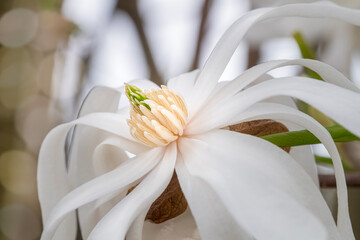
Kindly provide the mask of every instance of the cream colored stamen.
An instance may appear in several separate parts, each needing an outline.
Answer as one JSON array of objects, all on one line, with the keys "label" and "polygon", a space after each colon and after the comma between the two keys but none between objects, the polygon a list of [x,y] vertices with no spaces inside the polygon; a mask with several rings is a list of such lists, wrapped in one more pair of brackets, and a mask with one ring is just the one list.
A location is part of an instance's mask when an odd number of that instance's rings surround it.
[{"label": "cream colored stamen", "polygon": [[[182,97],[168,89],[166,86],[161,86],[161,89],[142,92],[138,88],[128,85],[127,96],[132,103],[130,113],[130,118],[128,122],[132,136],[141,142],[149,146],[154,147],[164,146],[173,141],[183,134],[183,129],[187,121],[188,114],[187,109]],[[137,91],[132,95],[132,89]],[[141,102],[137,100],[141,98]]]}]

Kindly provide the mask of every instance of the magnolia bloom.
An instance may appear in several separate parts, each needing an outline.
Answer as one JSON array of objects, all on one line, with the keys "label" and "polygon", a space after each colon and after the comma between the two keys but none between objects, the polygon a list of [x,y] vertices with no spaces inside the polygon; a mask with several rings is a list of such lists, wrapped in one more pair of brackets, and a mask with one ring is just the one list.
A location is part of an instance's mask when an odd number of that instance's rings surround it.
[{"label": "magnolia bloom", "polygon": [[[130,86],[118,90],[101,87],[93,89],[85,100],[77,120],[55,127],[45,139],[40,152],[38,175],[39,196],[43,215],[44,229],[41,239],[75,239],[78,216],[81,233],[84,239],[200,239],[307,239],[354,239],[348,211],[346,184],[340,158],[335,145],[326,129],[309,116],[297,110],[290,97],[294,97],[314,106],[356,135],[360,137],[360,106],[360,91],[342,74],[328,65],[318,61],[304,59],[271,61],[255,66],[229,82],[217,82],[238,44],[249,29],[259,22],[280,17],[295,16],[311,18],[334,18],[353,24],[360,25],[360,12],[324,3],[291,5],[274,8],[258,9],[243,16],[230,27],[220,40],[202,69],[181,75],[168,81],[167,87],[160,88],[149,81],[141,80],[130,82],[141,89]],[[334,162],[338,196],[338,214],[335,222],[319,190],[314,159],[309,146],[295,147],[288,153],[273,144],[254,136],[226,130],[227,126],[257,119],[272,119],[282,122],[291,130],[308,129],[325,145]],[[154,202],[166,189],[175,172],[189,208],[183,214],[159,224],[146,220]],[[290,65],[301,65],[316,71],[326,82],[303,77],[289,77],[272,79],[267,73],[273,69]],[[67,164],[64,147],[69,130],[76,125]],[[132,153],[136,156],[130,159],[125,151]]]}]

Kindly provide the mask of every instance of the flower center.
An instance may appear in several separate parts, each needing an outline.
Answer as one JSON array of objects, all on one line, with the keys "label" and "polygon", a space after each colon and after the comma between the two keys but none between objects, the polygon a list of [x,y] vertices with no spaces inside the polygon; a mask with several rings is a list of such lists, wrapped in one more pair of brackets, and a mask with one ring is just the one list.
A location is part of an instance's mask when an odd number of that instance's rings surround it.
[{"label": "flower center", "polygon": [[130,119],[127,120],[132,136],[141,142],[149,146],[154,147],[164,146],[173,141],[183,134],[183,129],[186,124],[188,115],[186,106],[181,96],[171,91],[165,86],[161,86],[161,89],[146,91],[142,91],[138,88],[131,85],[125,84],[126,94],[131,104],[130,115]]}]

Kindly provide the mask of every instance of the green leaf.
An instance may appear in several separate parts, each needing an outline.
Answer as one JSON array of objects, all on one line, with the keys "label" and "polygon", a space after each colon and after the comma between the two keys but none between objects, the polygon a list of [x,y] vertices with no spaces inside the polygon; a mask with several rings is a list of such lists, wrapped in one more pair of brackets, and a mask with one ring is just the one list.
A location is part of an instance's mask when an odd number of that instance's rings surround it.
[{"label": "green leaf", "polygon": [[[317,155],[315,155],[315,159],[317,163],[323,163],[333,165],[332,159],[330,158]],[[342,161],[344,170],[348,172],[353,172],[357,170],[347,164],[345,160],[344,162],[343,158]]]},{"label": "green leaf", "polygon": [[[303,130],[301,131],[297,131],[280,133],[267,135],[260,137],[278,146],[283,147],[299,146],[304,145],[317,144],[321,142],[311,133],[307,130]],[[348,142],[353,141],[360,140],[360,138],[356,136],[341,126],[337,124],[330,127],[326,127],[335,142]]]},{"label": "green leaf", "polygon": [[[316,60],[317,59],[316,54],[312,47],[307,43],[300,32],[295,32],[293,35],[293,37],[297,43],[300,50],[303,58],[308,59],[312,59]],[[323,80],[318,74],[310,69],[306,68],[305,69],[305,73],[310,77],[316,79]]]},{"label": "green leaf", "polygon": [[61,6],[61,1],[57,0],[39,0],[39,5],[42,10],[52,10],[59,9]]}]

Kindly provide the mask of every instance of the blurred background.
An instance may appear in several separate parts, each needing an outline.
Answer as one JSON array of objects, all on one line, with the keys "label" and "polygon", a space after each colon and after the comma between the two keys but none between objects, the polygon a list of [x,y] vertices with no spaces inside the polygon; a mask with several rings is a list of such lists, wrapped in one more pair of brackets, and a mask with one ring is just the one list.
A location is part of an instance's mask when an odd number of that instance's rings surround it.
[{"label": "blurred background", "polygon": [[[203,65],[217,41],[231,23],[251,9],[288,3],[285,1],[211,0],[181,1],[147,0],[0,0],[0,240],[28,240],[39,239],[42,227],[40,211],[37,195],[36,184],[37,157],[42,140],[50,129],[61,123],[73,120],[83,99],[91,88],[97,85],[117,87],[130,80],[142,78],[150,79],[159,84],[166,83],[166,80]],[[253,29],[239,47],[221,80],[230,80],[248,68],[259,62],[276,59],[288,59],[304,57],[316,58],[329,63],[341,71],[356,83],[360,83],[360,57],[359,46],[360,32],[358,28],[334,21],[319,21],[313,22],[292,18],[277,22],[269,21]],[[343,156],[352,170],[360,169],[360,148],[358,142],[340,145]],[[288,67],[272,71],[273,76],[285,76],[302,73],[302,69],[298,67]],[[300,33],[300,40],[306,41],[306,46],[314,52],[306,57],[299,49],[299,38],[295,41],[294,33]],[[338,1],[344,6],[360,8],[359,1]],[[325,124],[331,124],[314,110],[312,114]],[[320,145],[314,149],[319,154],[325,154]],[[312,2],[303,0],[297,2]]]}]

